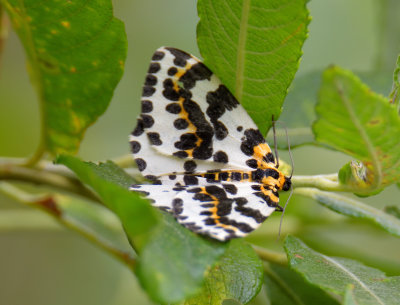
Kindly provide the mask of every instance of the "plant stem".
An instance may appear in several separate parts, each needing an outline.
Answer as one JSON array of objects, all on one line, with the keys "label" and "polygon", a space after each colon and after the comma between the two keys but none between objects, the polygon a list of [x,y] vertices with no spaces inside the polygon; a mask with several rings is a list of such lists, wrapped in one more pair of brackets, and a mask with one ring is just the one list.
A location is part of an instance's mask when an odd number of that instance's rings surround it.
[{"label": "plant stem", "polygon": [[101,202],[99,198],[91,191],[87,188],[80,182],[76,179],[70,178],[46,171],[14,165],[15,164],[0,164],[0,180],[9,180],[27,182],[57,188],[57,189],[79,195],[96,202]]},{"label": "plant stem", "polygon": [[257,254],[262,260],[280,265],[285,266],[289,263],[288,262],[286,254],[278,252],[273,251],[263,248],[253,245],[253,248]]},{"label": "plant stem", "polygon": [[[103,249],[131,268],[135,265],[135,258],[128,252],[122,250],[106,242],[92,230],[84,225],[80,225],[79,220],[74,219],[73,215],[68,212],[59,201],[60,197],[56,195],[47,194],[33,195],[24,191],[17,187],[5,182],[0,182],[0,192],[13,199],[28,206],[40,209],[50,215],[59,223],[66,227],[75,231],[97,246]],[[7,228],[7,224],[9,224],[8,229],[12,228],[15,229],[15,222],[18,222],[18,212],[12,210],[12,214],[7,216],[13,216],[14,218],[11,224],[8,217],[6,222],[1,222],[3,230]],[[24,222],[21,228],[27,228],[27,223],[32,225],[32,219],[23,218]],[[93,217],[97,217],[94,211],[93,213]],[[19,219],[21,219],[21,213],[19,214]]]},{"label": "plant stem", "polygon": [[352,190],[346,185],[342,185],[338,182],[338,178],[337,174],[329,174],[327,175],[304,176],[293,176],[291,180],[295,188],[304,187],[312,187],[328,191],[339,191],[343,192]]}]

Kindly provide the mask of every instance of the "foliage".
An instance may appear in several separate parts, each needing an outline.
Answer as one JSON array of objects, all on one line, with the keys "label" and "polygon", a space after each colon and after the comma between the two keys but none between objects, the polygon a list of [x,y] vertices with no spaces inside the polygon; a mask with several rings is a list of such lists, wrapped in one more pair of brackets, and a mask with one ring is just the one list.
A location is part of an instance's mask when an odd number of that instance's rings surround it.
[{"label": "foliage", "polygon": [[[178,224],[170,215],[152,208],[148,201],[128,190],[129,185],[143,179],[137,174],[127,175],[125,161],[97,163],[83,161],[72,155],[77,152],[85,131],[107,109],[114,90],[122,75],[126,55],[127,45],[123,23],[114,17],[110,0],[78,1],[47,1],[45,5],[36,5],[35,1],[0,0],[0,26],[5,11],[25,50],[31,81],[37,91],[41,112],[41,144],[31,158],[20,162],[6,157],[0,163],[0,191],[16,200],[50,214],[55,220],[73,230],[118,259],[131,269],[150,298],[159,304],[220,304],[229,299],[246,305],[259,294],[265,294],[271,304],[396,304],[399,297],[400,279],[396,276],[387,276],[379,269],[380,265],[368,267],[357,260],[356,245],[345,252],[346,258],[327,256],[334,252],[324,240],[313,241],[305,228],[332,230],[333,226],[347,224],[348,220],[340,214],[352,217],[355,221],[349,224],[350,232],[357,231],[362,220],[375,224],[374,230],[381,236],[394,239],[400,236],[399,207],[391,201],[385,209],[376,208],[351,195],[373,196],[400,180],[399,58],[394,70],[392,91],[384,96],[378,79],[388,79],[389,71],[381,70],[372,76],[365,74],[358,77],[350,71],[334,66],[296,78],[288,96],[287,92],[297,70],[310,19],[305,0],[294,1],[262,0],[249,1],[198,0],[199,23],[197,29],[198,46],[205,62],[231,90],[245,107],[263,133],[269,130],[272,119],[280,117],[285,97],[286,109],[281,116],[289,121],[289,135],[296,135],[294,146],[313,145],[343,153],[353,160],[343,165],[336,175],[293,176],[294,195],[292,201],[301,202],[304,197],[313,200],[312,208],[298,208],[297,221],[288,226],[297,237],[287,235],[284,245],[270,242],[276,237],[262,227],[246,240],[240,239],[224,243],[198,236]],[[48,188],[35,190],[22,187],[16,181],[43,185]],[[400,272],[400,263],[397,258],[394,272]],[[316,250],[311,249],[300,238],[307,240]],[[55,156],[56,167],[49,165]],[[280,148],[288,148],[284,143],[278,142]],[[279,252],[271,251],[268,247],[279,248]],[[0,35],[0,52],[4,37]],[[325,207],[338,214],[328,213]],[[385,259],[377,255],[377,261]]]}]

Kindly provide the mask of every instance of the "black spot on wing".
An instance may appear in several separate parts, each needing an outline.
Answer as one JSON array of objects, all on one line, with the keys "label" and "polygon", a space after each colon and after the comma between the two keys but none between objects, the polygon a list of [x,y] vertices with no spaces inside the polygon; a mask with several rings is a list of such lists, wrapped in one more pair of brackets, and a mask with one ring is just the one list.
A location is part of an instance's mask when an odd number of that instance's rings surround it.
[{"label": "black spot on wing", "polygon": [[167,74],[170,76],[174,76],[178,71],[179,70],[175,67],[172,67],[168,69]]},{"label": "black spot on wing", "polygon": [[186,158],[188,157],[188,153],[185,151],[176,151],[178,152],[174,152],[173,155],[179,158],[184,159],[182,158]]},{"label": "black spot on wing", "polygon": [[189,124],[186,119],[181,118],[179,118],[175,120],[173,124],[176,129],[181,130],[186,129],[189,125]]},{"label": "black spot on wing", "polygon": [[244,133],[244,137],[242,140],[241,148],[242,152],[249,156],[252,156],[254,152],[254,147],[262,143],[266,143],[262,135],[259,130],[253,129],[246,129]]},{"label": "black spot on wing", "polygon": [[192,160],[187,160],[189,161],[185,161],[184,166],[184,170],[188,172],[193,172],[196,168],[197,167],[196,163]]},{"label": "black spot on wing", "polygon": [[154,87],[145,85],[143,88],[142,95],[144,97],[149,97],[153,95],[156,90]]},{"label": "black spot on wing", "polygon": [[225,216],[226,217],[221,217],[219,218],[219,222],[226,225],[230,225],[237,228],[241,231],[245,233],[249,233],[253,231],[253,229],[250,225],[246,223],[238,222],[236,220],[232,219],[229,218]]},{"label": "black spot on wing", "polygon": [[173,80],[169,78],[168,78],[164,80],[163,85],[164,89],[162,92],[163,96],[167,99],[171,101],[178,101],[180,96],[178,91],[175,90]]},{"label": "black spot on wing", "polygon": [[164,58],[165,54],[164,52],[160,51],[156,51],[153,55],[152,60],[157,61],[158,61]]},{"label": "black spot on wing", "polygon": [[157,146],[162,145],[162,141],[161,141],[159,133],[155,132],[151,132],[147,133],[148,138],[151,144],[152,145],[153,145]]},{"label": "black spot on wing", "polygon": [[184,180],[185,185],[197,185],[198,183],[198,178],[192,175],[184,175],[183,182]]},{"label": "black spot on wing", "polygon": [[267,177],[271,176],[272,178],[277,179],[279,178],[279,172],[277,170],[270,168],[268,169],[266,169],[265,172],[265,176]]},{"label": "black spot on wing", "polygon": [[172,212],[175,217],[176,217],[182,213],[183,211],[183,200],[179,198],[174,198],[172,201]]},{"label": "black spot on wing", "polygon": [[206,79],[210,79],[212,75],[212,72],[202,63],[196,63],[187,70],[179,79],[185,89],[192,89],[195,85],[197,81],[205,80]]},{"label": "black spot on wing", "polygon": [[217,140],[223,140],[229,133],[228,129],[226,127],[223,123],[219,121],[215,121],[214,123],[213,121],[213,126],[215,130],[215,136]]},{"label": "black spot on wing", "polygon": [[221,180],[217,179],[216,178],[216,173],[206,173],[205,175],[204,173],[204,178],[206,178],[206,181],[210,183],[218,182]]},{"label": "black spot on wing", "polygon": [[155,86],[157,83],[157,78],[156,76],[152,74],[148,74],[146,77],[145,81],[145,85],[148,86]]},{"label": "black spot on wing", "polygon": [[224,187],[225,191],[233,195],[235,195],[237,192],[237,187],[233,184],[223,184],[223,189]]},{"label": "black spot on wing", "polygon": [[207,93],[206,100],[209,105],[206,111],[215,130],[216,139],[220,140],[224,139],[228,135],[228,131],[224,124],[218,120],[225,112],[226,110],[230,111],[234,108],[236,108],[239,103],[236,99],[229,91],[224,85],[220,85],[217,90]]},{"label": "black spot on wing", "polygon": [[260,211],[248,207],[242,206],[236,206],[235,209],[237,211],[241,214],[245,216],[253,218],[257,223],[261,223],[265,221],[267,218],[267,216],[262,215]]},{"label": "black spot on wing", "polygon": [[255,195],[261,198],[266,202],[269,207],[277,207],[278,205],[278,203],[271,200],[271,198],[267,195],[260,191],[261,192],[254,192],[254,196]]},{"label": "black spot on wing", "polygon": [[229,173],[227,172],[221,172],[219,175],[219,177],[221,181],[225,181],[228,180],[229,176]]},{"label": "black spot on wing", "polygon": [[229,162],[229,160],[228,156],[225,152],[221,151],[216,152],[213,156],[213,160],[216,162],[223,163],[225,163],[225,164]]},{"label": "black spot on wing", "polygon": [[162,183],[160,179],[159,178],[159,177],[152,175],[146,175],[143,177],[151,181],[152,181],[152,185],[162,185]]},{"label": "black spot on wing", "polygon": [[154,62],[150,64],[148,71],[148,73],[157,73],[160,69],[161,67],[159,63],[156,63]]},{"label": "black spot on wing", "polygon": [[197,225],[193,222],[185,222],[187,223],[182,223],[185,227],[194,232],[197,232],[203,229],[203,228]]},{"label": "black spot on wing", "polygon": [[252,180],[255,181],[261,181],[261,180],[264,176],[265,172],[261,169],[256,169],[256,170],[251,172]]},{"label": "black spot on wing", "polygon": [[142,123],[144,128],[149,128],[153,126],[154,122],[154,120],[152,116],[150,115],[145,114],[141,114]]},{"label": "black spot on wing", "polygon": [[249,159],[246,161],[246,165],[250,167],[251,168],[256,169],[258,166],[257,160],[253,159]]},{"label": "black spot on wing", "polygon": [[196,147],[197,138],[195,134],[193,133],[185,133],[181,135],[180,139],[181,140],[174,143],[175,148],[182,150],[186,150],[191,149]]},{"label": "black spot on wing", "polygon": [[142,171],[145,170],[147,165],[145,161],[144,160],[140,158],[136,158],[135,160],[138,168],[140,170],[138,171]]},{"label": "black spot on wing", "polygon": [[150,113],[153,109],[153,105],[151,101],[149,100],[142,100],[141,105],[141,109],[142,113]]},{"label": "black spot on wing", "polygon": [[185,52],[178,49],[167,47],[169,48],[165,48],[175,57],[174,62],[174,64],[178,66],[183,67],[186,65],[187,60],[191,58],[191,55]]},{"label": "black spot on wing", "polygon": [[135,128],[131,134],[134,136],[138,137],[143,134],[144,130],[143,120],[139,118],[137,121],[137,124]]},{"label": "black spot on wing", "polygon": [[141,147],[140,143],[136,141],[132,141],[130,142],[131,148],[132,153],[136,154],[137,153],[140,151]]},{"label": "black spot on wing", "polygon": [[230,178],[235,181],[241,181],[242,179],[242,174],[239,172],[231,172],[230,174]]},{"label": "black spot on wing", "polygon": [[263,160],[268,163],[275,163],[275,159],[273,154],[270,152],[271,153],[267,153],[264,157],[263,155]]},{"label": "black spot on wing", "polygon": [[181,111],[182,110],[180,105],[177,103],[171,103],[166,106],[166,111],[172,114],[179,114]]}]

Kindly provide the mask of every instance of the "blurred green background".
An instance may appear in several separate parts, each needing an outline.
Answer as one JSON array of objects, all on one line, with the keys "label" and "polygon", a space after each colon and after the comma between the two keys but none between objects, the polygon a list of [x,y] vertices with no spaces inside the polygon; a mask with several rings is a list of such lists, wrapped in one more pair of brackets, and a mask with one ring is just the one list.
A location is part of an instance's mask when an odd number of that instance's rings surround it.
[{"label": "blurred green background", "polygon": [[[15,209],[26,211],[28,218],[16,217],[15,227],[0,225],[0,305],[13,305],[28,304],[32,305],[103,304],[152,304],[141,290],[134,276],[121,264],[76,234],[60,226],[49,217],[37,211],[31,211],[0,195],[0,211]],[[109,109],[87,132],[79,153],[83,159],[95,161],[115,158],[129,152],[128,135],[134,127],[140,104],[141,88],[150,58],[155,49],[163,45],[179,48],[199,56],[196,44],[196,25],[198,20],[195,0],[114,0],[115,15],[125,23],[129,46],[124,76],[116,90]],[[383,37],[380,31],[382,19],[380,4],[389,2],[378,0],[316,0],[308,3],[312,18],[309,37],[304,46],[304,54],[297,77],[316,69],[321,69],[333,63],[355,71],[370,71],[377,66],[377,52],[381,52]],[[39,111],[36,96],[28,78],[24,53],[16,35],[11,30],[0,64],[0,156],[27,157],[35,151],[39,139]],[[352,248],[352,256],[392,274],[400,274],[400,246],[398,240],[366,223],[359,223],[355,226],[347,225],[340,221],[339,225],[317,226],[315,231],[311,226],[301,233],[302,237],[309,245],[330,255],[347,255]],[[312,147],[303,147],[293,151],[297,175],[328,173],[336,172],[349,158],[340,154]],[[342,218],[306,200],[292,200],[286,220],[286,232],[296,225],[294,212],[302,214],[303,218],[325,215],[329,218]],[[364,201],[380,208],[386,205],[399,205],[399,190],[393,186],[382,193]],[[275,238],[280,215],[267,224],[269,231],[273,230]],[[256,235],[251,239],[268,246]],[[389,56],[388,61],[394,64],[396,59]],[[271,246],[278,248],[279,244],[272,241]],[[321,245],[321,240],[325,240],[326,245]],[[287,160],[285,153],[280,157]],[[262,296],[257,299],[262,302]]]}]

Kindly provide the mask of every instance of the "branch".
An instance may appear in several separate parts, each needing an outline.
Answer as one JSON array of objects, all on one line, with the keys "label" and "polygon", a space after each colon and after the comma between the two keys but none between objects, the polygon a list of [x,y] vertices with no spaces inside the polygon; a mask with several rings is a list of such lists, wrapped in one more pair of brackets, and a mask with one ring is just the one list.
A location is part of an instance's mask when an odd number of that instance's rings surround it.
[{"label": "branch", "polygon": [[101,202],[99,198],[91,191],[75,178],[68,177],[58,174],[47,171],[24,167],[13,164],[0,164],[0,180],[16,181],[27,182],[47,186],[53,187],[59,190],[65,191],[82,196],[93,201],[97,202]]},{"label": "branch", "polygon": [[[17,187],[5,182],[0,182],[0,192],[16,201],[45,212],[50,215],[59,223],[66,227],[75,231],[97,246],[105,250],[121,261],[129,267],[133,269],[135,262],[134,254],[126,239],[122,228],[116,217],[108,210],[102,207],[60,195],[45,194],[33,195],[24,191]],[[19,211],[11,211],[11,214],[7,212],[0,213],[0,229],[5,230],[15,229],[20,223],[19,229],[37,227],[44,228],[41,220],[39,225],[38,221],[32,220],[32,213],[30,213],[28,218]],[[122,239],[126,243],[121,243]]]}]

